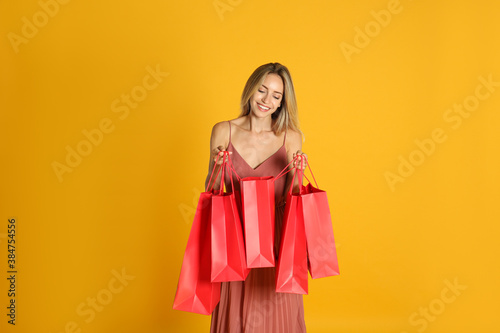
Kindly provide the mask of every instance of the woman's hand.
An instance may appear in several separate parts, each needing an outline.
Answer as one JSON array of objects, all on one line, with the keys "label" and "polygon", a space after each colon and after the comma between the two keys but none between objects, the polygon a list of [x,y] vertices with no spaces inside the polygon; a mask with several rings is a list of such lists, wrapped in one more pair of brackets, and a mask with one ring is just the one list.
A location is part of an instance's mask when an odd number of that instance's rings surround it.
[{"label": "woman's hand", "polygon": [[297,151],[297,152],[293,154],[293,159],[298,158],[296,157],[301,157],[294,161],[293,166],[294,167],[298,168],[302,168],[302,170],[305,170],[307,166],[307,155],[300,150]]},{"label": "woman's hand", "polygon": [[[216,162],[216,165],[221,165],[226,158],[225,159],[223,155],[226,150],[222,145],[220,146],[219,146],[215,149],[212,152],[212,154],[214,162]],[[230,154],[232,154],[232,152],[227,152]],[[217,156],[219,156],[219,158],[217,161]]]}]

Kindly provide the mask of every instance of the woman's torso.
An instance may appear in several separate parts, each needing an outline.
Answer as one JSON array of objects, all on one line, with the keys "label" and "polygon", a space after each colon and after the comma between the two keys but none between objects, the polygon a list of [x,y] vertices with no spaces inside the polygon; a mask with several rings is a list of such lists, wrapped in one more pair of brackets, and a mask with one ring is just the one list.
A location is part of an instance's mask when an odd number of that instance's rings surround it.
[{"label": "woman's torso", "polygon": [[[231,162],[236,172],[240,178],[249,177],[264,177],[271,176],[275,177],[288,165],[286,148],[285,144],[286,140],[286,131],[285,133],[281,147],[256,167],[250,166],[240,154],[237,149],[233,145],[231,139],[231,131],[234,130],[234,123],[232,126],[229,120],[229,141],[227,151],[232,152],[231,157]],[[286,175],[279,178],[274,182],[275,190],[275,202],[277,203],[281,201],[284,194],[286,179]],[[227,188],[231,188],[231,179],[227,173],[225,173],[224,181]],[[233,183],[236,191],[240,190],[238,178],[233,173]]]}]

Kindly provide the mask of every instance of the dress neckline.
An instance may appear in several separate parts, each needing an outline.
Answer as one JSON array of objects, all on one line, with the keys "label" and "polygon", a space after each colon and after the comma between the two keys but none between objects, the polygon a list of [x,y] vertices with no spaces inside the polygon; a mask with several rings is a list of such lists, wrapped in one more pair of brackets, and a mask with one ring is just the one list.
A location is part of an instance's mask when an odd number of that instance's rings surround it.
[{"label": "dress neckline", "polygon": [[249,168],[255,171],[259,168],[269,160],[273,157],[285,147],[285,146],[284,142],[283,145],[274,153],[268,157],[262,162],[254,168],[247,163],[247,162],[236,149],[232,143],[233,142],[229,142],[229,145],[231,145],[233,149],[233,152],[236,152]]}]

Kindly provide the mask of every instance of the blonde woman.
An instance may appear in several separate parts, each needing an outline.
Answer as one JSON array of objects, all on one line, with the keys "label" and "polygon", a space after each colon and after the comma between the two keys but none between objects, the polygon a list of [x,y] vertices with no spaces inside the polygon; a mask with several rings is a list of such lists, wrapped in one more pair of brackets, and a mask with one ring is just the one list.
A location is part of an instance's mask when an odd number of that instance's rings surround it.
[{"label": "blonde woman", "polygon": [[[211,172],[215,168],[215,176],[223,159],[221,157],[216,165],[215,161],[218,154],[222,156],[222,151],[228,151],[237,174],[241,177],[254,177],[275,176],[293,160],[297,154],[307,156],[301,152],[302,144],[302,133],[299,128],[296,99],[292,81],[288,68],[278,63],[268,63],[257,68],[248,79],[242,93],[239,118],[218,123],[213,126],[210,143],[211,152],[210,157],[209,170],[205,185],[208,185]],[[306,332],[302,294],[275,293],[275,267],[253,268],[245,281],[222,282],[220,302],[212,313],[211,324],[211,333],[295,333]],[[277,254],[279,248],[286,195],[291,186],[294,170],[275,181],[275,200],[276,204],[275,225],[275,249]],[[227,188],[231,188],[230,176],[226,173],[224,181]],[[233,179],[235,190],[239,191],[239,184],[235,175]],[[212,180],[216,189],[220,185],[221,175],[218,179]],[[293,191],[298,188],[298,181],[295,180]]]}]

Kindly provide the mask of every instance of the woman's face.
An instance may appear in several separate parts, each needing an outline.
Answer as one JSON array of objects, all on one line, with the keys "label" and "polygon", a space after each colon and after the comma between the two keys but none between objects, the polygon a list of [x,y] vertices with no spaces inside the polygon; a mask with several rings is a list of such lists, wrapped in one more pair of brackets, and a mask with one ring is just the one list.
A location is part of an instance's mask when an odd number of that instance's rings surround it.
[{"label": "woman's face", "polygon": [[256,117],[261,117],[263,118],[269,116],[275,112],[280,105],[283,97],[283,82],[280,76],[276,74],[272,73],[267,75],[263,83],[253,95],[250,100],[251,110]]}]

